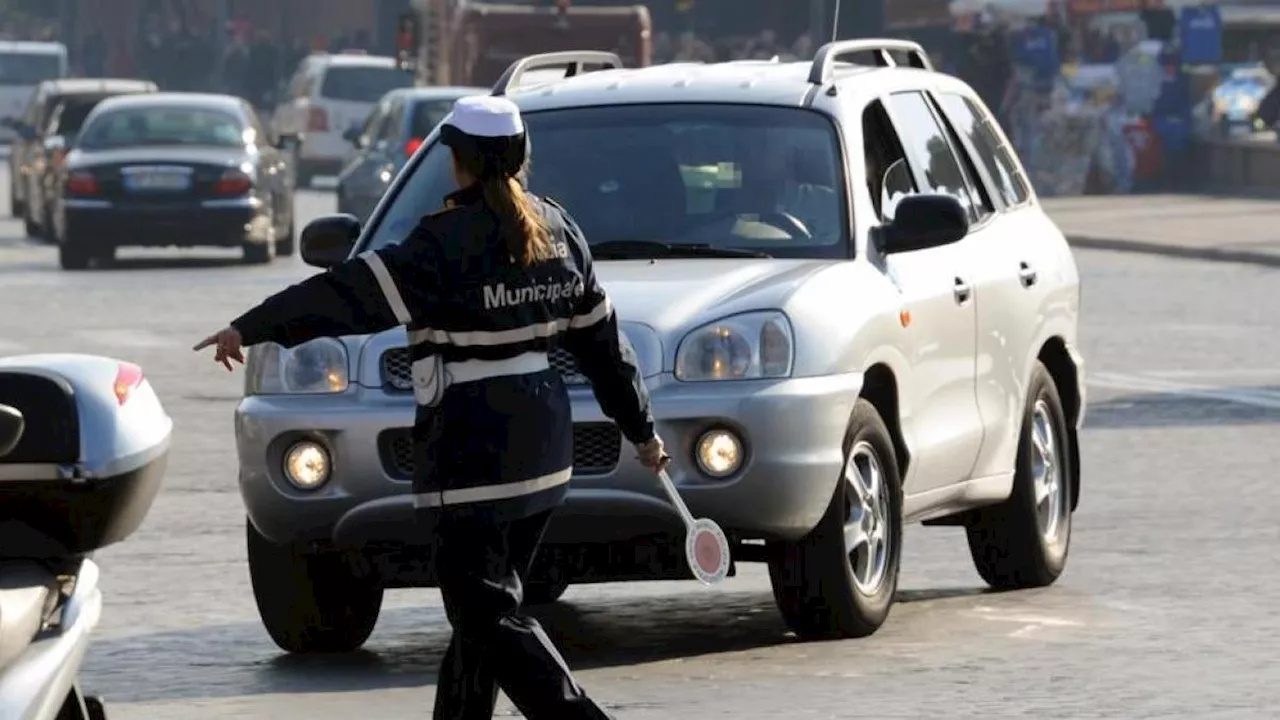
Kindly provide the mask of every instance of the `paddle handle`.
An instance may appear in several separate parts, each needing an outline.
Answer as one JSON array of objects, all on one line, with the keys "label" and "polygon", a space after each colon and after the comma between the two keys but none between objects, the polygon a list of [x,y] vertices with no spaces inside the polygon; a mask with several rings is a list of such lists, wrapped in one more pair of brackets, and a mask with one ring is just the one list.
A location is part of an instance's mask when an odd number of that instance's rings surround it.
[{"label": "paddle handle", "polygon": [[666,493],[680,515],[687,529],[691,531],[695,523],[694,519],[678,491],[675,485],[667,471],[664,469],[658,473],[658,477]]}]

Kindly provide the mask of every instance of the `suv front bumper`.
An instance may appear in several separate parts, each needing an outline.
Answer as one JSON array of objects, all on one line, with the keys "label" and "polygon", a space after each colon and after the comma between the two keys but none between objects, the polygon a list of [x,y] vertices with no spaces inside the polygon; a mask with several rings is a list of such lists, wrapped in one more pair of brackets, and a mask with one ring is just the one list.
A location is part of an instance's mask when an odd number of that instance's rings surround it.
[{"label": "suv front bumper", "polygon": [[[735,537],[796,540],[813,528],[826,510],[841,470],[843,437],[864,377],[859,372],[832,376],[763,381],[682,383],[667,375],[648,378],[657,428],[673,458],[670,472],[693,514],[714,519]],[[411,400],[376,390],[354,388],[345,394],[329,396],[260,396],[243,399],[235,415],[241,493],[250,516],[259,531],[274,541],[403,542],[413,537],[411,483],[388,449],[385,433],[410,427],[414,413]],[[545,536],[548,544],[606,543],[665,533],[682,534],[681,522],[652,475],[636,462],[630,447],[622,442],[615,466],[588,468],[592,475],[576,471],[565,506],[558,510]],[[742,438],[747,456],[740,470],[729,478],[715,480],[700,473],[693,458],[698,438],[709,429],[729,428]],[[314,491],[297,490],[284,478],[283,459],[290,445],[302,439],[318,441],[328,449],[333,463],[329,482]],[[571,389],[575,426],[608,423],[588,389]]]}]

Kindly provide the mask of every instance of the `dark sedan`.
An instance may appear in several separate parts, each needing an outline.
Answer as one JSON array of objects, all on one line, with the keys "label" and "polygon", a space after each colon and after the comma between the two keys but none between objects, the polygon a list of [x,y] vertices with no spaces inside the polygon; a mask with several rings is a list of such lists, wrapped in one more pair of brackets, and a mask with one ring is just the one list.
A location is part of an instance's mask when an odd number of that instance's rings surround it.
[{"label": "dark sedan", "polygon": [[91,112],[58,173],[52,205],[53,234],[63,269],[84,269],[92,263],[109,263],[118,247],[241,247],[247,263],[267,263],[276,255],[291,255],[294,250],[294,202],[286,159],[296,137],[278,137],[273,144],[254,110],[242,99],[224,95],[181,93],[159,93],[106,99]]}]

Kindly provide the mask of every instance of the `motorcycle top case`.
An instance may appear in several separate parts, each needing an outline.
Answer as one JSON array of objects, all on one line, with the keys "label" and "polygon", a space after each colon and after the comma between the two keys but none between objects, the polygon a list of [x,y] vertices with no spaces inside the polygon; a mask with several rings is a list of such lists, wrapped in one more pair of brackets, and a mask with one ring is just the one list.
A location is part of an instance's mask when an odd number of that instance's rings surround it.
[{"label": "motorcycle top case", "polygon": [[24,434],[11,452],[0,458],[0,558],[64,558],[88,553],[126,539],[141,525],[160,487],[168,455],[173,424],[139,367],[109,358],[83,355],[33,355],[0,359],[0,403],[20,410],[25,420]]}]

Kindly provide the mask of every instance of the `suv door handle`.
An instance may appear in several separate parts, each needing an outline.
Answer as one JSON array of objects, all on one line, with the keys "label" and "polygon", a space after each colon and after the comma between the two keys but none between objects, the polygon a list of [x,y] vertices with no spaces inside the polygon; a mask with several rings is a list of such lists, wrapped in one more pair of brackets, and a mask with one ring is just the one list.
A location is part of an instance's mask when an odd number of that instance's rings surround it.
[{"label": "suv door handle", "polygon": [[1024,288],[1029,288],[1035,285],[1038,279],[1038,273],[1025,262],[1021,262],[1020,265],[1019,278],[1021,283]]},{"label": "suv door handle", "polygon": [[970,299],[972,295],[971,287],[960,278],[956,276],[953,291],[956,303],[962,306],[966,304]]}]

